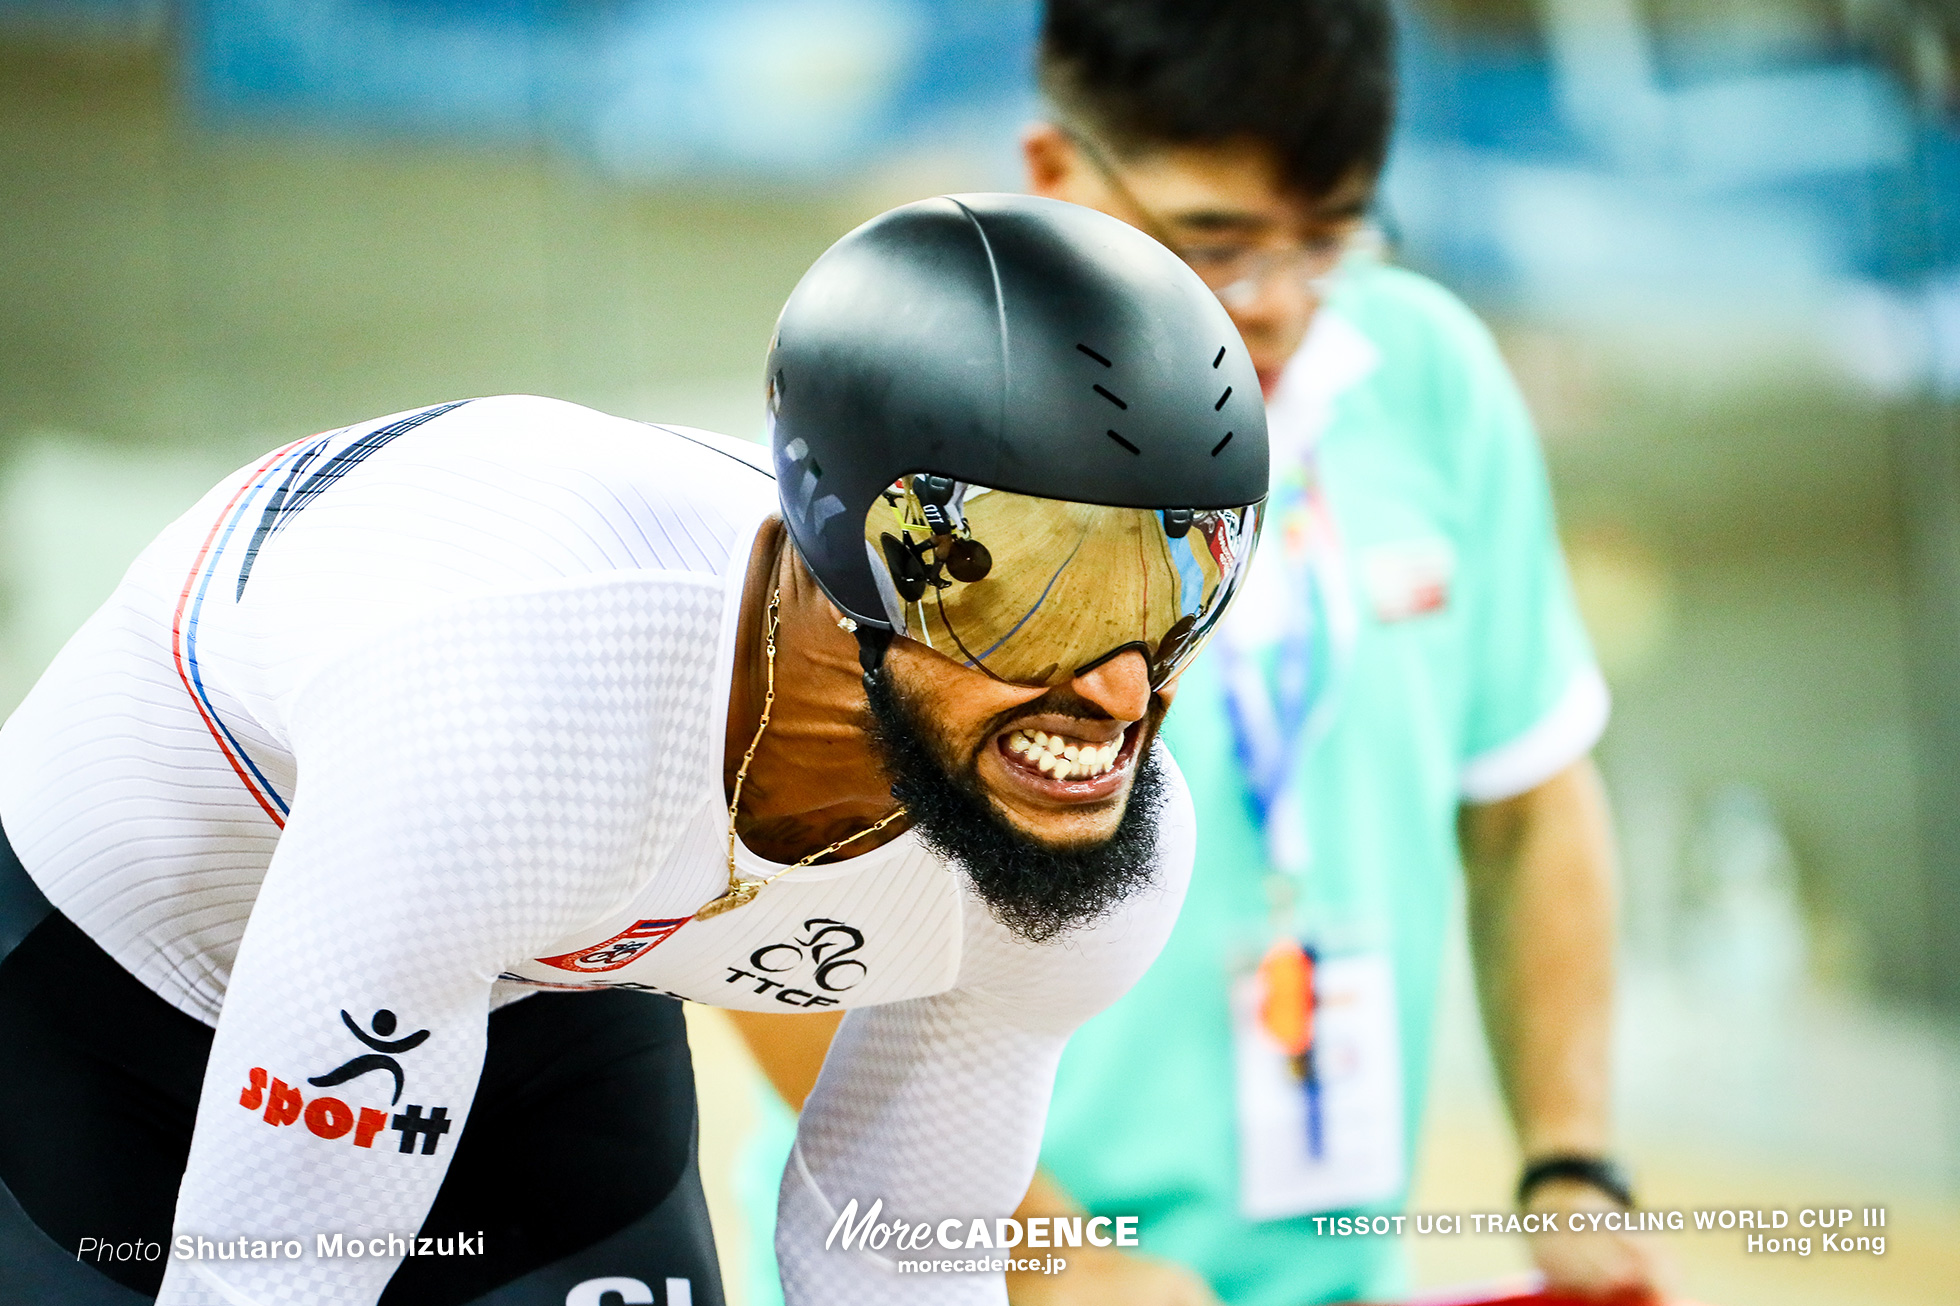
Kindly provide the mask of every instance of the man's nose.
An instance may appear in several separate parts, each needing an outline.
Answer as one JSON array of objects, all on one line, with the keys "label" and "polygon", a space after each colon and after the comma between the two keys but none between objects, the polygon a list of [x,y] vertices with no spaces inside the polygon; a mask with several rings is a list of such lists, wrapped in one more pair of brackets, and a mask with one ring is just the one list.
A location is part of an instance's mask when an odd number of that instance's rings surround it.
[{"label": "man's nose", "polygon": [[1131,722],[1143,719],[1149,708],[1151,696],[1148,665],[1141,651],[1131,649],[1075,677],[1071,685],[1075,692],[1117,720]]}]

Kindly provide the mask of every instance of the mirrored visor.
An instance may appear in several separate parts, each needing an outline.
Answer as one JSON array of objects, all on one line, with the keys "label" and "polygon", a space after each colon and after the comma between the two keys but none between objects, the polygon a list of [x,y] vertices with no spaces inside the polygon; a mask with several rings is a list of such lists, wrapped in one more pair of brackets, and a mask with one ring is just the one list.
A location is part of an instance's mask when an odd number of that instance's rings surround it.
[{"label": "mirrored visor", "polygon": [[1035,497],[922,474],[903,478],[886,489],[866,517],[865,539],[888,618],[896,632],[1001,680],[1028,685],[1059,685],[1132,648],[1148,660],[1152,689],[1162,688],[1187,664],[1215,626],[1244,574],[1257,539],[1262,504],[1219,510],[1123,508]]}]

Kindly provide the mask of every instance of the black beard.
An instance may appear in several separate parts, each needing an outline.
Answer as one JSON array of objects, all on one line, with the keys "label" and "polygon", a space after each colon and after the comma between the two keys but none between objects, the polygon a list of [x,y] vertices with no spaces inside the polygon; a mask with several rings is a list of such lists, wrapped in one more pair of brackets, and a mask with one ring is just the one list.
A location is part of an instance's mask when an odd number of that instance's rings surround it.
[{"label": "black beard", "polygon": [[[950,759],[932,745],[935,736],[883,667],[864,677],[871,718],[868,732],[891,779],[893,795],[906,805],[911,826],[934,853],[960,864],[997,919],[1020,938],[1039,945],[1098,919],[1154,877],[1158,812],[1164,797],[1163,771],[1151,755],[1149,727],[1141,742],[1127,805],[1114,832],[1102,842],[1075,847],[1052,847],[1018,830],[997,810],[978,778],[977,759]],[[1031,703],[1011,715],[1033,714],[1039,706]]]}]

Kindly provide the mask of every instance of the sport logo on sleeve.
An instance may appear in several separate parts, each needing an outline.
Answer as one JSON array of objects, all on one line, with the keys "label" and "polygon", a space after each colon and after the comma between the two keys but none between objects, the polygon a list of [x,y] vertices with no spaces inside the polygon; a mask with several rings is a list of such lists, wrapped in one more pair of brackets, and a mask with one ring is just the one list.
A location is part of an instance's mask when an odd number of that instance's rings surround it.
[{"label": "sport logo on sleeve", "polygon": [[596,973],[616,970],[629,964],[670,937],[692,918],[677,918],[640,920],[613,937],[591,948],[551,957],[537,958],[537,962],[575,973]]},{"label": "sport logo on sleeve", "polygon": [[356,1039],[372,1050],[368,1054],[357,1055],[335,1069],[318,1076],[310,1077],[307,1082],[317,1087],[334,1087],[374,1071],[387,1071],[393,1076],[394,1090],[390,1105],[398,1103],[405,1085],[405,1074],[395,1054],[405,1053],[418,1047],[428,1039],[431,1031],[423,1029],[399,1039],[388,1040],[399,1025],[395,1013],[387,1009],[376,1010],[371,1021],[372,1034],[363,1031],[343,1008],[339,1014],[343,1023]]},{"label": "sport logo on sleeve", "polygon": [[[332,1141],[352,1135],[353,1146],[370,1149],[381,1130],[388,1127],[400,1133],[399,1153],[413,1154],[432,1155],[453,1124],[444,1105],[428,1108],[411,1102],[394,1114],[367,1105],[357,1109],[337,1096],[316,1096],[308,1100],[299,1089],[261,1067],[252,1067],[238,1101],[242,1108],[261,1113],[265,1123],[276,1127],[302,1123],[313,1136]],[[399,1058],[428,1041],[431,1031],[425,1028],[399,1038],[392,1038],[400,1022],[392,1010],[377,1010],[364,1031],[344,1009],[338,1013],[343,1024],[369,1051],[357,1054],[331,1070],[305,1079],[310,1086],[332,1089],[376,1072],[387,1072],[393,1089],[390,1106],[399,1104],[408,1080]]]}]

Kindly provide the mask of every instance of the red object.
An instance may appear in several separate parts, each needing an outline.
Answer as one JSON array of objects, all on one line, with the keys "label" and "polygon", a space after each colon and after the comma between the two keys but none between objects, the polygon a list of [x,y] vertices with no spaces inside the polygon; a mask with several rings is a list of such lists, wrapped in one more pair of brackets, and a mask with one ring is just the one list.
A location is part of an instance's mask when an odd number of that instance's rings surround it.
[{"label": "red object", "polygon": [[1313,960],[1295,940],[1281,939],[1269,949],[1258,967],[1262,985],[1261,1024],[1289,1056],[1300,1057],[1311,1047],[1313,1028]]},{"label": "red object", "polygon": [[[1624,1293],[1605,1298],[1581,1297],[1543,1292],[1457,1298],[1450,1298],[1447,1306],[1662,1306],[1661,1300],[1644,1293]],[[1687,1303],[1676,1301],[1665,1306],[1691,1306]],[[1432,1306],[1445,1306],[1444,1302],[1432,1302]]]},{"label": "red object", "polygon": [[354,1145],[365,1148],[371,1148],[375,1137],[387,1124],[389,1118],[385,1112],[371,1108],[363,1107],[360,1111],[354,1138]]},{"label": "red object", "polygon": [[691,917],[641,920],[607,940],[576,952],[535,959],[542,963],[571,972],[590,973],[612,971],[626,966],[673,935],[692,918]]},{"label": "red object", "polygon": [[[1698,1306],[1684,1298],[1660,1298],[1644,1292],[1626,1292],[1603,1298],[1574,1296],[1550,1292],[1521,1290],[1511,1286],[1487,1284],[1463,1289],[1460,1295],[1447,1290],[1426,1292],[1403,1306]],[[1350,1303],[1349,1306],[1369,1306],[1364,1303]]]}]

